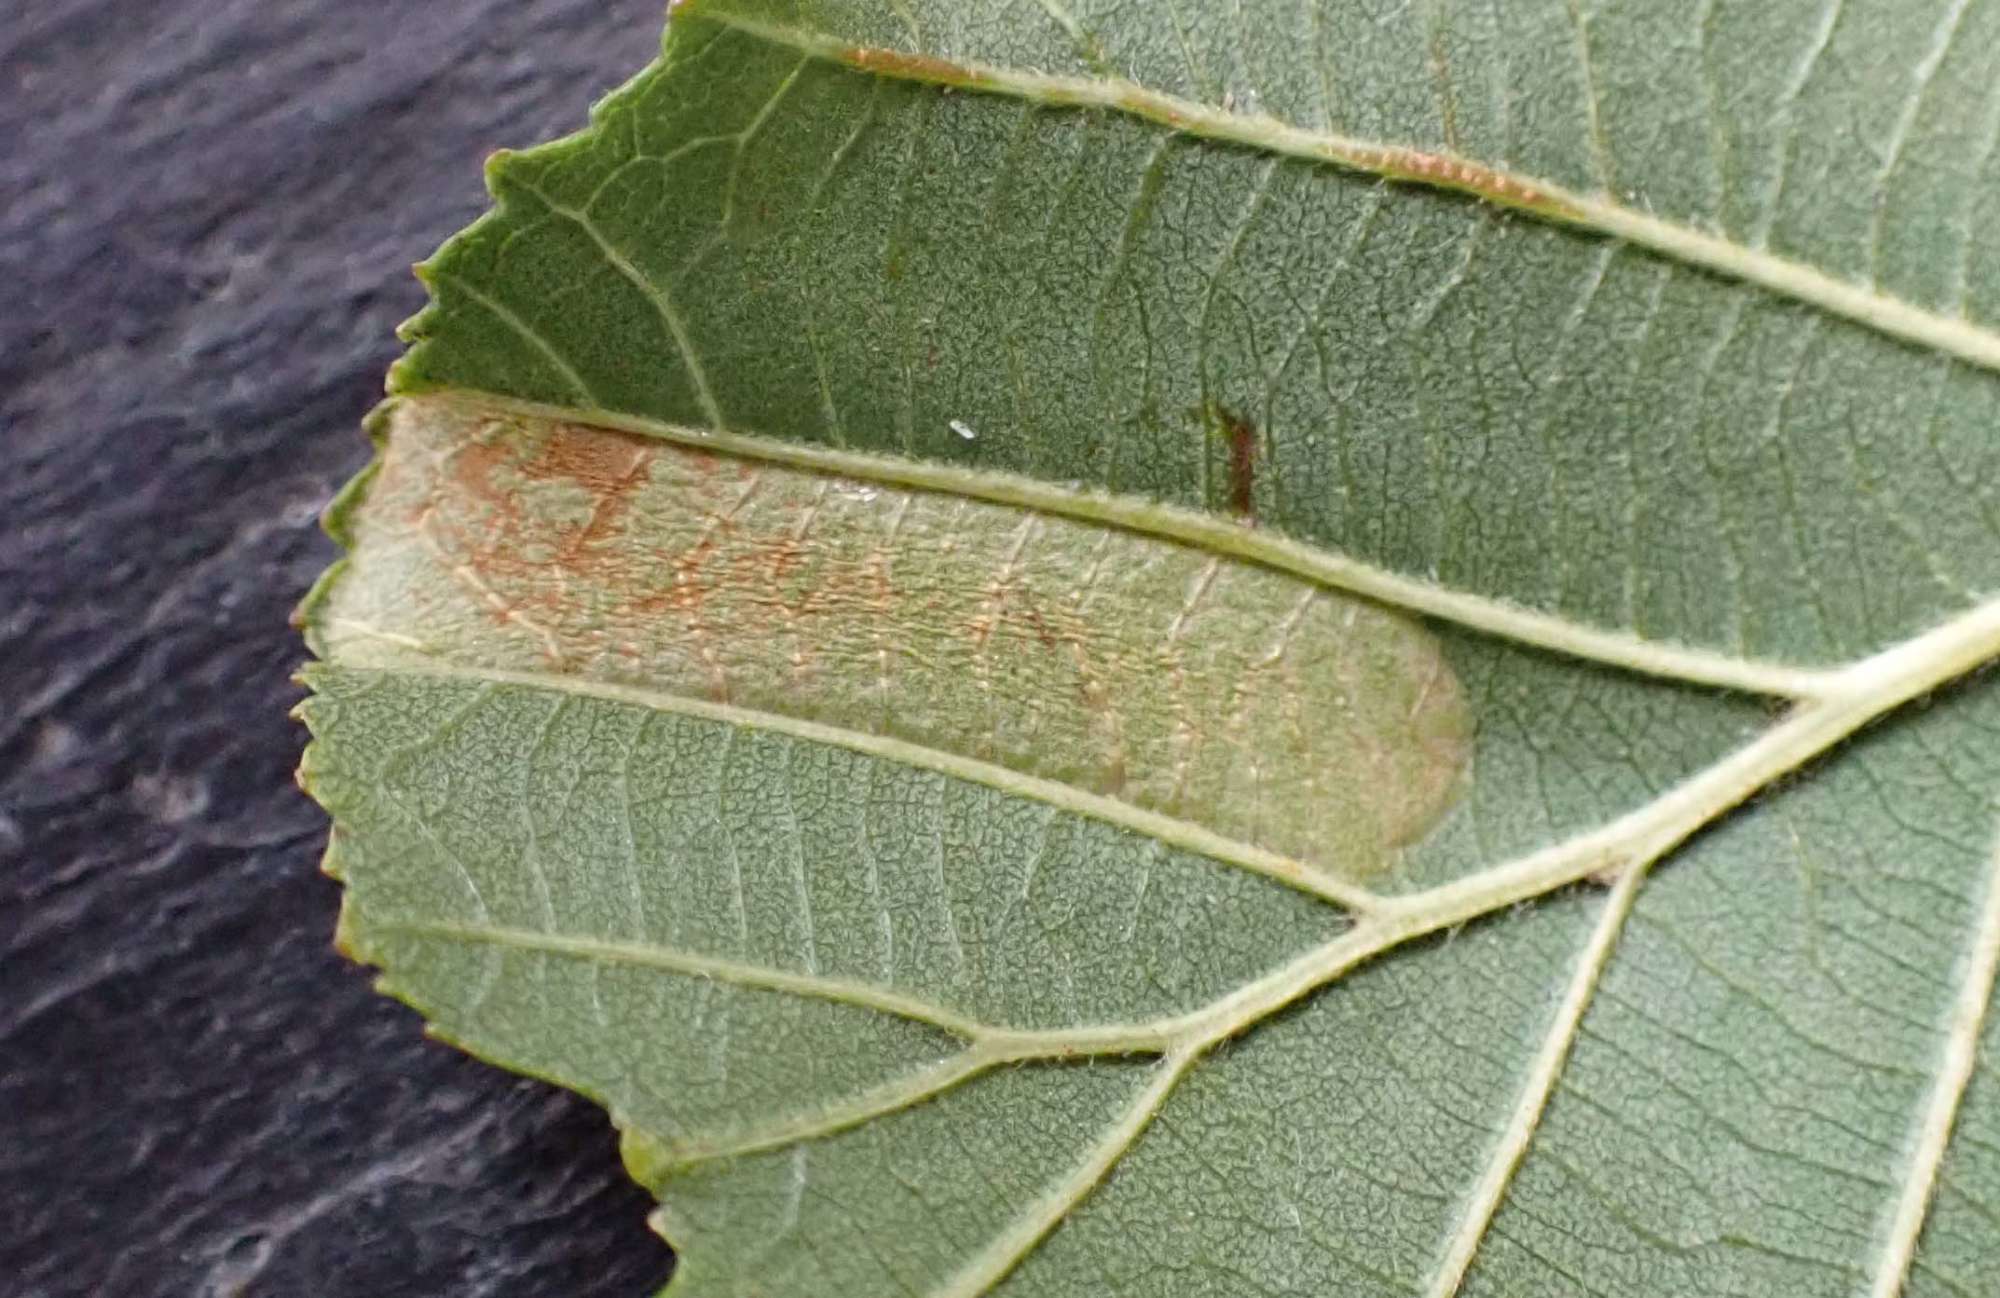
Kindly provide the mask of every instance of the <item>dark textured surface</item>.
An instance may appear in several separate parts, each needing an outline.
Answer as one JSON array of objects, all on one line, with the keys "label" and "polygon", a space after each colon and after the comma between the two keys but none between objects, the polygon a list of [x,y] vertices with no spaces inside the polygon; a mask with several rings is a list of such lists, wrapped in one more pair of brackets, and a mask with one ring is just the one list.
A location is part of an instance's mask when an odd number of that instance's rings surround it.
[{"label": "dark textured surface", "polygon": [[660,0],[162,0],[23,0],[0,17],[0,448],[0,1259],[0,1293],[30,1295],[646,1295],[667,1273],[668,1255],[643,1227],[645,1197],[622,1178],[607,1122],[587,1103],[492,1070],[420,1036],[419,1022],[329,949],[338,892],[316,872],[326,822],[290,782],[302,734],[287,718],[301,647],[285,618],[332,550],[313,525],[317,507],[366,454],[356,423],[377,397],[396,322],[421,301],[405,267],[481,210],[480,157],[579,126],[589,101],[646,60],[657,41]]}]

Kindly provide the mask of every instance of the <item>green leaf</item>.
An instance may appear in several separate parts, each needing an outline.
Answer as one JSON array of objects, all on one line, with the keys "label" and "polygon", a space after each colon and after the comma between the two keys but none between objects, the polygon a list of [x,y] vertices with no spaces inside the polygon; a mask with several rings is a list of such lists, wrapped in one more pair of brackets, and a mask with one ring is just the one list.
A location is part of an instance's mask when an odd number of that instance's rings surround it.
[{"label": "green leaf", "polygon": [[497,208],[419,269],[433,291],[374,429],[382,454],[329,515],[348,553],[308,599],[307,785],[335,817],[327,867],[347,883],[341,941],[451,1041],[601,1100],[680,1255],[676,1295],[1985,1294],[2000,1250],[1999,687],[1983,669],[2000,643],[2000,7],[1895,0],[1267,6],[911,0],[685,0],[655,66],[600,105],[585,133],[489,164]]}]

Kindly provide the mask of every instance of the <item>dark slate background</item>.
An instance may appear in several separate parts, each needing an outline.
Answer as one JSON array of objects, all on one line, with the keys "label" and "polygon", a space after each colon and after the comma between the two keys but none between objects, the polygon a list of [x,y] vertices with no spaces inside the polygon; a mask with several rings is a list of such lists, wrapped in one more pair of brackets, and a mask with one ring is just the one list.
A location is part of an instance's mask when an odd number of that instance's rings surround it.
[{"label": "dark slate background", "polygon": [[643,1225],[647,1199],[621,1175],[608,1123],[587,1103],[489,1068],[422,1038],[416,1015],[382,998],[329,947],[338,891],[316,872],[326,824],[290,781],[303,733],[287,718],[302,650],[286,615],[332,551],[314,524],[319,505],[366,457],[357,422],[378,397],[396,323],[422,300],[406,267],[482,210],[481,157],[577,128],[591,99],[641,66],[657,46],[662,0],[6,0],[0,7],[0,1294],[45,1296],[482,1295],[642,1298],[667,1276],[671,1259]]}]

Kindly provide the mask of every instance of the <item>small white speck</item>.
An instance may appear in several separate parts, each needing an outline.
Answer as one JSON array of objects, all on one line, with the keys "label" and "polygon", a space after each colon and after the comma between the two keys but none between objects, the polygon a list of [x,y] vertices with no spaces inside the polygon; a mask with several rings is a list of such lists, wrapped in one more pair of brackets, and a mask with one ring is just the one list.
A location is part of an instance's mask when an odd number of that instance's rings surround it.
[{"label": "small white speck", "polygon": [[957,419],[953,419],[948,422],[951,430],[963,439],[969,441],[975,439],[977,435],[974,429],[964,422]]}]

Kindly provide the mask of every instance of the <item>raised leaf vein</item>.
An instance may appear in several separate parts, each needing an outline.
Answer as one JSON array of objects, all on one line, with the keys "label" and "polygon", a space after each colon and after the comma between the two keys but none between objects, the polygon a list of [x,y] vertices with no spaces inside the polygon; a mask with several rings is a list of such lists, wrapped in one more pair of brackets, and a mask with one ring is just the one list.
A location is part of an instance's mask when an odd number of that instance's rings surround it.
[{"label": "raised leaf vein", "polygon": [[1032,1203],[984,1248],[941,1285],[930,1292],[929,1298],[975,1298],[988,1293],[1107,1176],[1151,1122],[1198,1055],[1192,1050],[1174,1053],[1156,1065],[1153,1080],[1130,1104],[1116,1123],[1107,1129],[1068,1175]]},{"label": "raised leaf vein", "polygon": [[1817,699],[1834,686],[1835,670],[1770,661],[1607,630],[1503,600],[1418,579],[1230,519],[1122,495],[1085,491],[1007,473],[784,442],[738,430],[716,431],[662,422],[600,409],[568,410],[504,397],[458,393],[447,398],[535,419],[563,421],[581,418],[593,424],[752,460],[1022,507],[1171,540],[1289,573],[1305,580],[1506,639],[1641,674],[1784,698]]},{"label": "raised leaf vein", "polygon": [[508,927],[496,924],[401,921],[375,924],[380,932],[563,957],[597,964],[653,969],[857,1006],[931,1025],[972,1041],[999,1037],[1006,1031],[961,1016],[948,1009],[866,983],[780,969],[674,949],[654,943],[608,940],[589,936]]},{"label": "raised leaf vein", "polygon": [[1960,962],[1959,984],[1944,1031],[1931,1092],[1922,1110],[1894,1211],[1881,1242],[1881,1251],[1870,1287],[1871,1298],[1898,1298],[1914,1259],[1921,1231],[1938,1188],[1939,1173],[1961,1101],[1977,1061],[1980,1038],[2000,973],[2000,849],[1993,852],[1968,948]]},{"label": "raised leaf vein", "polygon": [[520,187],[553,214],[571,222],[595,244],[606,262],[652,306],[677,349],[687,370],[699,401],[712,426],[720,429],[725,422],[702,363],[695,351],[687,326],[664,286],[660,285],[635,264],[629,255],[614,244],[587,212],[560,204],[526,181],[519,181]]},{"label": "raised leaf vein", "polygon": [[1036,800],[1186,848],[1270,878],[1350,910],[1365,913],[1381,903],[1376,894],[1308,867],[1292,858],[1248,842],[1230,839],[1199,824],[984,761],[884,735],[646,689],[562,675],[490,668],[464,669],[435,658],[414,661],[378,662],[370,666],[402,675],[514,684],[555,693],[595,697],[671,713],[725,722],[731,727],[772,731],[883,757]]},{"label": "raised leaf vein", "polygon": [[[823,34],[710,8],[703,16],[764,40],[882,76],[899,77],[1064,106],[1102,108],[1134,115],[1198,136],[1381,175],[1394,180],[1466,192],[1494,204],[1631,242],[1655,253],[1789,297],[1897,338],[1946,353],[1983,368],[2000,371],[2000,332],[1932,311],[1763,249],[1764,240],[1778,210],[1775,187],[1749,244],[1740,243],[1626,207],[1608,195],[1580,193],[1541,179],[1515,175],[1475,161],[1307,129],[1266,116],[1233,113],[1114,78],[1077,78],[976,63],[953,64],[853,46]],[[1818,44],[1830,38],[1831,21]]]},{"label": "raised leaf vein", "polygon": [[1612,888],[1586,946],[1579,953],[1571,979],[1531,1061],[1509,1120],[1489,1153],[1427,1290],[1428,1298],[1450,1298],[1457,1293],[1477,1249],[1486,1234],[1547,1107],[1608,962],[1634,906],[1647,872],[1642,868],[1627,871]]}]

